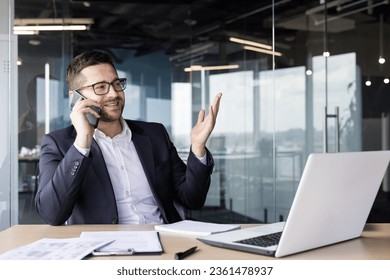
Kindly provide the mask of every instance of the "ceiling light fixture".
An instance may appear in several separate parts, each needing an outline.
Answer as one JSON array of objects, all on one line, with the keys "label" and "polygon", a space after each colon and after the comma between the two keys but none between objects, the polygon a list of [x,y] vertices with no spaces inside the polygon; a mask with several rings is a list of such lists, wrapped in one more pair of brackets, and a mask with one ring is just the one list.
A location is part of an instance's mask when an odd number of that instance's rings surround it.
[{"label": "ceiling light fixture", "polygon": [[229,40],[229,41],[237,43],[244,45],[243,47],[244,49],[262,53],[278,56],[282,56],[282,53],[271,50],[273,49],[272,46],[261,43],[239,38],[234,37],[230,37]]},{"label": "ceiling light fixture", "polygon": [[28,41],[29,44],[33,46],[37,46],[41,45],[41,41],[36,39],[32,39]]},{"label": "ceiling light fixture", "polygon": [[272,46],[261,43],[256,42],[248,40],[236,38],[235,37],[231,37],[230,36],[229,41],[245,45],[248,45],[256,47],[263,48],[268,50],[272,50]]},{"label": "ceiling light fixture", "polygon": [[184,69],[185,72],[199,71],[206,70],[212,71],[213,70],[226,70],[235,69],[239,68],[239,65],[227,65],[211,66],[207,66],[193,65]]},{"label": "ceiling light fixture", "polygon": [[14,35],[38,35],[39,33],[39,31],[25,30],[14,30]]},{"label": "ceiling light fixture", "polygon": [[90,25],[94,23],[94,19],[92,18],[18,18],[14,20],[14,24],[15,26],[28,25]]},{"label": "ceiling light fixture", "polygon": [[91,18],[24,18],[20,19],[14,19],[14,34],[19,35],[36,35],[40,31],[81,31],[88,30],[90,25],[94,23],[94,20]]},{"label": "ceiling light fixture", "polygon": [[380,64],[384,64],[385,63],[385,59],[383,53],[383,14],[380,15],[379,32],[379,46],[380,52],[378,61]]},{"label": "ceiling light fixture", "polygon": [[249,50],[262,53],[278,56],[282,56],[282,53],[281,52],[273,51],[268,50],[254,47],[248,46],[244,46],[243,48],[247,50]]},{"label": "ceiling light fixture", "polygon": [[87,30],[87,26],[85,25],[44,25],[30,26],[27,25],[23,26],[14,26],[14,32],[29,31],[80,31]]},{"label": "ceiling light fixture", "polygon": [[[367,0],[362,0],[360,1],[356,1],[352,4],[354,5],[366,2],[367,4],[360,8],[354,9],[344,13],[340,13],[335,16],[329,17],[327,17],[322,20],[315,20],[314,23],[317,26],[325,23],[325,21],[328,22],[338,19],[353,15],[354,14],[368,10],[369,11],[379,6],[389,4],[389,0],[385,0],[380,2],[374,3],[372,3],[373,1],[368,2]],[[341,1],[333,1],[324,5],[320,5],[312,9],[306,11],[305,15],[313,15],[318,12],[323,11],[321,10],[332,8],[340,4]],[[338,10],[340,11],[344,9],[339,7]]]}]

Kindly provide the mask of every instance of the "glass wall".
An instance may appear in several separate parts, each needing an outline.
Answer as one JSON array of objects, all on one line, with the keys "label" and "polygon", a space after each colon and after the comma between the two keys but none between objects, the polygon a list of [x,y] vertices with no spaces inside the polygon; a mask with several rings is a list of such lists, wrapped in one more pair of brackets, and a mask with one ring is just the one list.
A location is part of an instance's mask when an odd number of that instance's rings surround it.
[{"label": "glass wall", "polygon": [[[17,188],[19,193],[19,223],[40,223],[32,204],[36,180],[36,165],[41,137],[45,133],[69,124],[68,93],[64,79],[66,67],[73,56],[84,50],[98,48],[112,53],[121,76],[127,78],[125,118],[162,122],[167,128],[182,158],[186,159],[190,147],[189,134],[201,108],[207,108],[217,92],[223,93],[217,124],[208,144],[216,163],[211,186],[205,207],[201,210],[188,212],[188,218],[208,221],[234,223],[243,222],[272,222],[286,219],[308,155],[313,152],[326,152],[376,150],[389,147],[388,103],[388,63],[378,63],[378,57],[386,58],[390,46],[385,41],[389,34],[389,5],[384,1],[244,1],[236,6],[226,4],[222,10],[219,1],[209,1],[208,5],[187,1],[164,12],[165,2],[154,4],[101,2],[88,6],[82,1],[62,1],[55,6],[46,5],[45,16],[62,18],[98,16],[104,12],[105,19],[96,18],[90,29],[106,26],[120,18],[121,26],[138,26],[127,33],[112,37],[116,30],[101,30],[91,39],[86,31],[43,32],[18,38],[20,66],[18,79],[19,93],[18,111],[19,121],[19,171]],[[25,0],[15,0],[16,17],[43,17],[42,13],[28,14]],[[144,38],[142,43],[128,42],[129,38],[135,40],[152,28],[156,28],[153,38]],[[385,180],[377,199],[379,205],[390,190]],[[149,17],[136,17],[139,10],[148,10]],[[146,23],[144,30],[143,20],[155,17],[159,23]],[[159,39],[158,33],[165,33],[164,41]],[[207,15],[215,20],[205,23]],[[138,46],[151,46],[141,51]],[[380,222],[382,217],[370,217]],[[180,30],[180,49],[177,45]],[[380,207],[380,213],[388,211]],[[116,38],[115,44],[108,44]]]},{"label": "glass wall", "polygon": [[18,203],[17,196],[18,198],[17,190],[12,187],[18,184],[15,179],[17,175],[17,146],[15,145],[17,142],[17,94],[18,90],[17,85],[17,38],[12,34],[11,29],[13,17],[13,1],[2,1],[0,4],[0,63],[0,83],[2,90],[0,94],[1,98],[0,107],[0,129],[2,132],[0,138],[0,176],[1,180],[0,185],[0,231],[18,222],[17,212]]},{"label": "glass wall", "polygon": [[[37,185],[38,165],[41,138],[45,133],[70,125],[69,110],[69,100],[67,87],[65,81],[65,71],[72,55],[72,31],[37,31],[32,34],[18,34],[18,57],[19,61],[18,86],[19,95],[18,108],[18,183],[15,187],[18,191],[18,213],[19,223],[24,224],[43,223],[35,211],[34,198]],[[31,8],[31,4],[16,0],[15,5],[15,25],[22,15],[27,18],[39,18],[42,11]],[[50,10],[61,12],[61,19],[70,17],[68,10],[69,4],[67,0],[58,2],[54,1],[52,6],[46,8]],[[43,1],[36,1],[37,6]]]}]

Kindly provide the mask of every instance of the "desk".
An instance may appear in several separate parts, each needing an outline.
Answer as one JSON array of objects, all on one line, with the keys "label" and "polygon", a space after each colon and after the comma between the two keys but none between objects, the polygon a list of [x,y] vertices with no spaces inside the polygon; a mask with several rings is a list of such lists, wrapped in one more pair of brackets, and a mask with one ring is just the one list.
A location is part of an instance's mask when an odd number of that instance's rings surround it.
[{"label": "desk", "polygon": [[[356,239],[329,246],[285,257],[281,259],[326,260],[340,260],[344,259],[351,260],[367,260],[371,259],[378,260],[390,260],[390,224],[367,224],[361,237]],[[35,241],[42,238],[62,238],[79,237],[82,231],[123,231],[146,230],[154,230],[153,225],[78,225],[60,226],[38,225],[17,225],[0,232],[0,253]],[[152,260],[158,259],[173,260],[174,253],[185,250],[193,246],[198,246],[199,251],[187,258],[189,259],[212,260],[234,260],[267,259],[275,260],[275,258],[210,246],[198,241],[195,237],[177,234],[161,232],[160,237],[164,250],[163,254],[156,256],[97,257],[100,259],[129,259]],[[253,224],[249,225],[242,225],[243,228],[256,225]]]}]

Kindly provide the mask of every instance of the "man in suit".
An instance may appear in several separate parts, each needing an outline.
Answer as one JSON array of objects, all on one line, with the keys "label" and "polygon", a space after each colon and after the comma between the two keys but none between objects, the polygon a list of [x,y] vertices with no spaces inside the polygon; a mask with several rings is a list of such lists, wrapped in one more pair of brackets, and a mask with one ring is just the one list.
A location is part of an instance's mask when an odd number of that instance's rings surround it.
[{"label": "man in suit", "polygon": [[[218,112],[221,94],[217,94],[207,114],[204,110],[199,111],[198,120],[190,134],[191,146],[186,165],[180,158],[166,130],[162,124],[128,120],[123,119],[122,114],[125,103],[124,90],[126,86],[126,80],[118,76],[116,69],[110,56],[102,52],[92,51],[76,56],[67,69],[67,80],[71,100],[76,90],[83,96],[75,102],[70,117],[72,122],[71,126],[49,133],[42,138],[39,168],[39,184],[35,202],[37,211],[44,221],[52,225],[73,224],[149,223],[153,224],[177,222],[181,219],[176,207],[175,202],[187,209],[200,209],[204,204],[210,184],[210,178],[214,164],[212,156],[205,145],[215,125]],[[87,114],[91,114],[100,120],[96,129],[88,121]],[[100,116],[91,106],[95,106],[101,110]]]}]

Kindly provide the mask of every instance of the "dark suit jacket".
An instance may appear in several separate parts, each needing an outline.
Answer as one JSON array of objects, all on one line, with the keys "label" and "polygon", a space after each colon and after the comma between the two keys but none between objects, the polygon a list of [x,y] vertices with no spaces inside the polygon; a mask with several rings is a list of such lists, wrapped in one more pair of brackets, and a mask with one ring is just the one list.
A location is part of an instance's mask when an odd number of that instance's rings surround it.
[{"label": "dark suit jacket", "polygon": [[[35,202],[37,211],[45,222],[52,225],[71,224],[105,224],[118,223],[118,213],[113,189],[102,153],[96,141],[94,140],[88,157],[84,157],[73,145],[77,133],[72,125],[63,129],[49,133],[42,138],[41,152],[39,164],[39,184]],[[174,200],[187,209],[200,209],[204,204],[210,184],[210,178],[214,164],[211,154],[207,150],[207,166],[201,163],[191,151],[186,164],[180,159],[176,149],[172,143],[164,126],[160,124],[126,120],[132,132],[132,138],[147,178],[165,223],[172,223],[181,219],[174,205]]]}]

